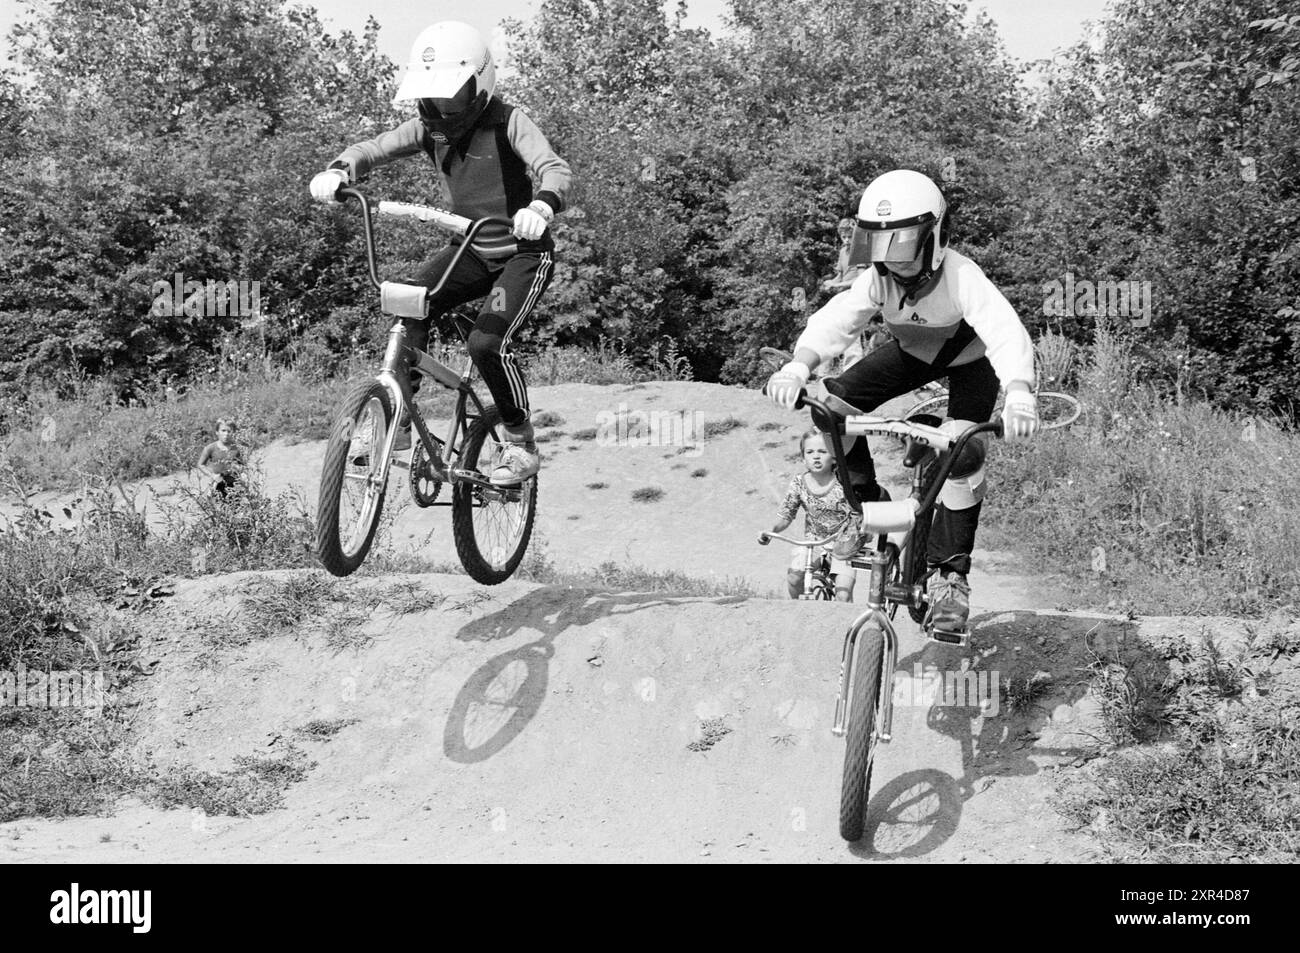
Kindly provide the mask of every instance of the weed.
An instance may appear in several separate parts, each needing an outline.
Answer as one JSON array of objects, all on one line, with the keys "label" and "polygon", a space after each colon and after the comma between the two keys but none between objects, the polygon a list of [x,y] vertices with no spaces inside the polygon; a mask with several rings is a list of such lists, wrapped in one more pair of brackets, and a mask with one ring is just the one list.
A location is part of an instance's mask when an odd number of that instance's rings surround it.
[{"label": "weed", "polygon": [[301,737],[319,741],[327,741],[343,729],[358,722],[358,718],[336,718],[332,719],[315,719],[296,729],[295,734]]},{"label": "weed", "polygon": [[257,579],[241,599],[241,609],[245,617],[245,626],[253,639],[268,638],[288,629],[299,627],[321,616],[329,603],[348,599],[338,583],[319,572],[293,574],[281,579]]},{"label": "weed", "polygon": [[737,418],[728,416],[722,420],[706,422],[703,428],[703,434],[705,438],[711,438],[723,435],[733,430],[747,426],[745,422]]},{"label": "weed", "polygon": [[315,765],[302,750],[291,744],[280,756],[241,756],[236,758],[234,769],[222,772],[209,772],[186,766],[174,766],[165,770],[148,786],[147,800],[162,808],[184,807],[201,810],[208,815],[248,816],[262,814],[281,806],[284,793],[291,784],[302,780]]},{"label": "weed", "polygon": [[688,750],[700,752],[709,750],[733,730],[726,725],[723,718],[713,718],[702,721],[699,730],[699,738],[687,745]]}]

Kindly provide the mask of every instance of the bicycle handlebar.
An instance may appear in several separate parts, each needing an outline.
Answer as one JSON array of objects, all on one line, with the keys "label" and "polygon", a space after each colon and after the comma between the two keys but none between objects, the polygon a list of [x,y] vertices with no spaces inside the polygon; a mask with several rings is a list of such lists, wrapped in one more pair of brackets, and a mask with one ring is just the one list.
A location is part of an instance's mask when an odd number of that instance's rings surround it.
[{"label": "bicycle handlebar", "polygon": [[[832,428],[829,432],[841,485],[852,508],[860,515],[862,503],[858,500],[850,482],[841,433],[857,435],[874,434],[893,434],[911,438],[938,451],[941,455],[929,492],[917,504],[916,513],[926,513],[933,507],[951,468],[969,440],[981,433],[991,433],[999,437],[1004,436],[1001,420],[974,425],[955,438],[937,428],[900,418],[873,417],[862,413],[851,405],[827,391],[823,383],[817,388],[824,399],[811,396],[807,387],[801,389],[794,409],[809,407],[819,410],[830,419],[843,418],[845,426]],[[763,393],[768,391],[764,384]]]},{"label": "bicycle handlebar", "polygon": [[[444,230],[463,237],[461,244],[437,286],[428,292],[429,296],[436,295],[465,251],[471,244],[479,231],[486,225],[495,224],[513,228],[513,220],[501,216],[472,220],[435,207],[396,202],[380,201],[377,206],[378,214],[394,217],[413,217],[423,221],[431,222]],[[335,193],[343,199],[354,198],[361,204],[369,275],[372,285],[377,289],[381,288],[375,257],[371,201],[365,194],[353,187],[342,187]]]},{"label": "bicycle handlebar", "polygon": [[794,545],[812,548],[829,544],[835,541],[839,532],[846,524],[842,522],[832,535],[820,540],[803,540],[797,539],[773,532],[765,532],[759,535],[769,540],[773,539],[789,543]]}]

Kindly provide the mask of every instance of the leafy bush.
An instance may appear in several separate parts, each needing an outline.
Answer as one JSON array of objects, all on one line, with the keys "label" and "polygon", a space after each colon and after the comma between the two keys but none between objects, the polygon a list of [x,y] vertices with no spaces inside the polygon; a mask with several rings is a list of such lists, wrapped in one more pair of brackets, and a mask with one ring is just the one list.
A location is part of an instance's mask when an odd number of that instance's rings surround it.
[{"label": "leafy bush", "polygon": [[[995,544],[1024,552],[1036,569],[1061,573],[1086,599],[1103,605],[1113,600],[1145,613],[1257,613],[1292,600],[1300,585],[1294,540],[1300,539],[1300,490],[1288,473],[1299,442],[1294,432],[1264,418],[1235,415],[1200,402],[1172,400],[1137,382],[1130,348],[1102,334],[1078,371],[1084,414],[1078,423],[1019,446],[992,444],[1001,505],[986,507],[983,525],[994,533]],[[1096,571],[1098,550],[1103,551],[1105,569]]]}]

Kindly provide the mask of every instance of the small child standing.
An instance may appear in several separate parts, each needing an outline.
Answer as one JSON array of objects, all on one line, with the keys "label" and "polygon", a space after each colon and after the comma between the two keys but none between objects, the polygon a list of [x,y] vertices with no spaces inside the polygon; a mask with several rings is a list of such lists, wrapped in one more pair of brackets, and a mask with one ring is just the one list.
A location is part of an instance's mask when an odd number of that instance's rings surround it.
[{"label": "small child standing", "polygon": [[213,479],[213,492],[224,500],[228,491],[236,485],[244,466],[244,457],[242,449],[235,443],[237,427],[233,420],[222,418],[216,422],[217,440],[206,445],[201,452],[197,465],[199,470]]},{"label": "small child standing", "polygon": [[[794,519],[800,506],[805,510],[805,536],[811,539],[833,537],[853,513],[835,475],[834,464],[824,436],[819,430],[806,431],[800,438],[800,448],[807,471],[793,478],[779,511],[779,519],[772,529],[773,533],[782,533]],[[836,576],[836,597],[838,601],[851,602],[856,573],[847,561],[831,558],[831,571]],[[795,546],[787,575],[790,598],[796,599],[802,594],[804,583],[804,547]],[[823,548],[828,554],[833,545],[832,541]]]}]

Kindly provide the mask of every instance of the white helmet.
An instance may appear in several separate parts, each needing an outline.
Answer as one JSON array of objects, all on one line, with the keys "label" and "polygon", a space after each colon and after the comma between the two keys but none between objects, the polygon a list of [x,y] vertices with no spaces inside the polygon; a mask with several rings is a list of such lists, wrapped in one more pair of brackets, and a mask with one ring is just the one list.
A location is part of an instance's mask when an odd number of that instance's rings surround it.
[{"label": "white helmet", "polygon": [[406,73],[395,96],[395,102],[418,100],[420,116],[426,126],[453,139],[466,131],[484,110],[495,90],[496,72],[491,52],[479,32],[469,25],[458,21],[441,21],[423,30],[414,42]]},{"label": "white helmet", "polygon": [[908,263],[920,260],[922,267],[920,275],[903,283],[915,286],[928,279],[940,269],[946,249],[948,238],[945,223],[947,204],[940,190],[930,178],[916,171],[901,169],[883,174],[872,181],[864,191],[859,206],[851,261],[870,262],[883,272],[890,263]]}]

